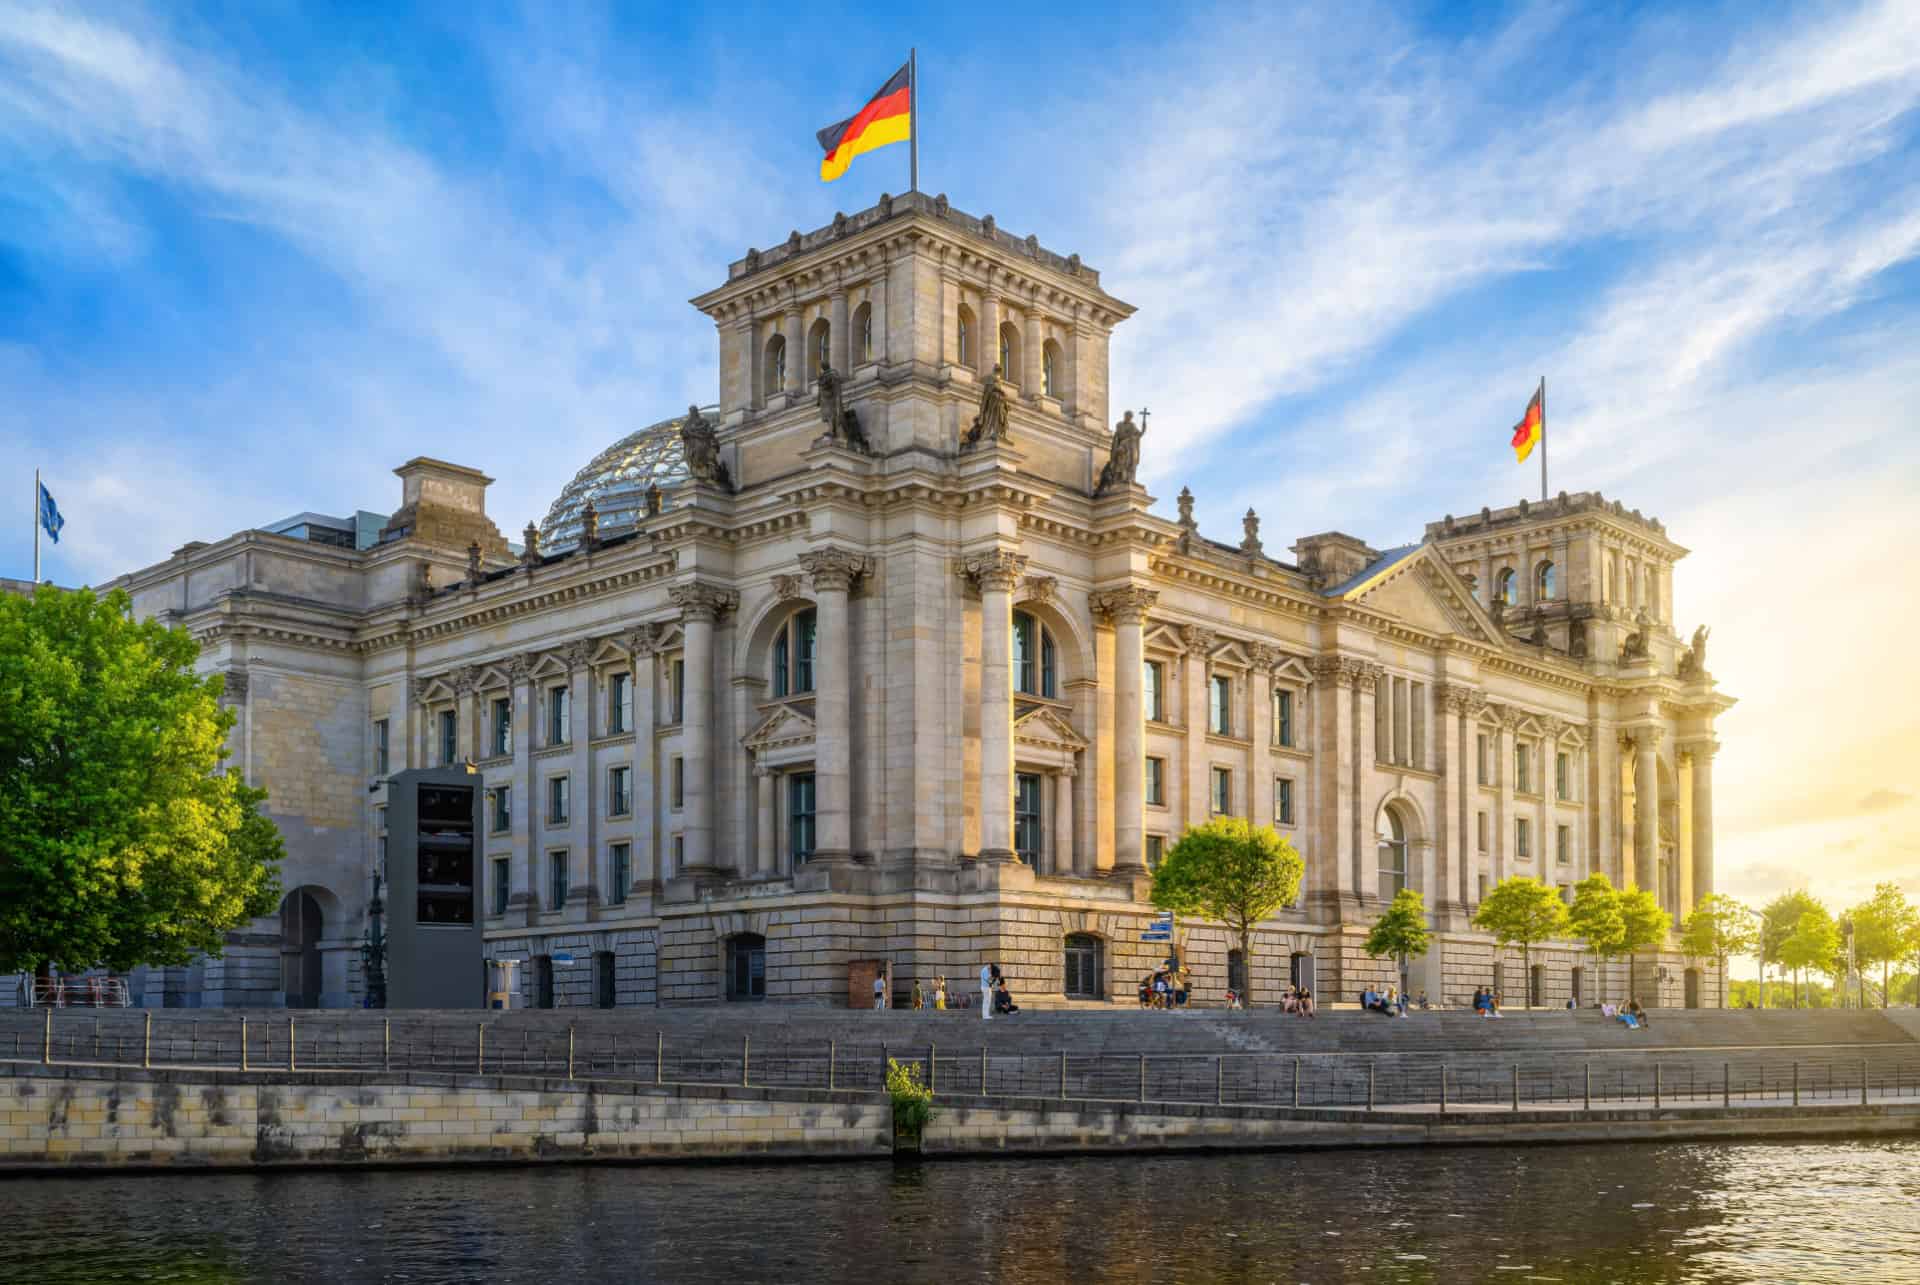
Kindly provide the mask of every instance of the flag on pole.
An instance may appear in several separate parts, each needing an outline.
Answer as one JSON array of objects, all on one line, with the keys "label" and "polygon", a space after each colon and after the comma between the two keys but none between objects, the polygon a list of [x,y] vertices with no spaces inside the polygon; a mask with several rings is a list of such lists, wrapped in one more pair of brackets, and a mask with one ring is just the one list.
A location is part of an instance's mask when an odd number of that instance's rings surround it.
[{"label": "flag on pole", "polygon": [[38,516],[39,524],[53,542],[58,543],[60,531],[64,526],[64,520],[53,497],[43,483],[39,485],[38,504]]},{"label": "flag on pole", "polygon": [[1529,402],[1522,419],[1514,428],[1511,443],[1516,455],[1517,462],[1526,462],[1535,446],[1543,442],[1544,432],[1544,381]]},{"label": "flag on pole", "polygon": [[903,65],[854,117],[817,131],[817,138],[825,153],[820,170],[822,182],[830,182],[842,177],[856,156],[889,144],[910,141],[913,109],[910,65]]}]

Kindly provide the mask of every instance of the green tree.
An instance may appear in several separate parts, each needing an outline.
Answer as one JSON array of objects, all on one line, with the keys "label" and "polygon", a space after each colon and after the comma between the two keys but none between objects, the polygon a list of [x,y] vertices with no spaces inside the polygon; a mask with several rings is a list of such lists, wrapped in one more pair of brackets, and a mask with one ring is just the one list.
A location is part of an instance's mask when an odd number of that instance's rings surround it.
[{"label": "green tree", "polygon": [[1408,962],[1412,958],[1424,956],[1430,948],[1431,941],[1422,894],[1411,888],[1402,888],[1375,922],[1364,945],[1365,952],[1372,958],[1390,957],[1396,961],[1402,993],[1406,991]]},{"label": "green tree", "polygon": [[1501,881],[1481,903],[1473,918],[1474,925],[1492,934],[1500,946],[1520,945],[1523,952],[1523,974],[1528,980],[1528,1001],[1532,1001],[1530,951],[1533,944],[1566,934],[1568,927],[1568,909],[1554,888],[1535,878],[1515,875]]},{"label": "green tree", "polygon": [[104,597],[42,585],[28,596],[0,595],[0,892],[0,971],[185,963],[197,953],[220,954],[226,932],[275,908],[282,844],[275,826],[257,811],[266,794],[220,768],[234,715],[217,705],[224,679],[192,673],[199,647],[185,630],[131,619],[129,595],[117,590]]},{"label": "green tree", "polygon": [[1629,980],[1630,999],[1638,997],[1633,994],[1634,957],[1643,949],[1656,948],[1665,942],[1671,930],[1671,915],[1661,907],[1653,891],[1630,886],[1619,891],[1617,902],[1624,928],[1622,951],[1630,959]]},{"label": "green tree", "polygon": [[1251,990],[1253,971],[1252,933],[1255,926],[1277,911],[1296,902],[1304,867],[1302,859],[1288,840],[1268,826],[1253,826],[1241,818],[1222,817],[1188,830],[1165,854],[1153,875],[1151,899],[1155,907],[1181,914],[1196,914],[1221,922],[1236,935]]},{"label": "green tree", "polygon": [[1716,960],[1720,971],[1720,1007],[1727,1007],[1728,958],[1754,950],[1757,940],[1753,911],[1735,899],[1719,894],[1711,894],[1699,901],[1682,926],[1681,948],[1688,956]]},{"label": "green tree", "polygon": [[1913,951],[1912,942],[1920,938],[1920,916],[1897,884],[1885,882],[1877,885],[1873,897],[1853,909],[1851,916],[1854,929],[1855,960],[1863,969],[1877,963],[1882,967],[1882,1008],[1890,1003],[1893,966]]},{"label": "green tree", "polygon": [[1781,953],[1782,945],[1792,934],[1800,918],[1808,908],[1818,903],[1806,891],[1794,890],[1775,896],[1759,913],[1761,919],[1758,952],[1761,961],[1762,979],[1762,1007],[1765,1007],[1765,970],[1770,963],[1785,968]]},{"label": "green tree", "polygon": [[[1570,935],[1583,942],[1591,955],[1603,965],[1622,954],[1625,948],[1626,926],[1621,914],[1619,894],[1605,873],[1596,873],[1575,885],[1575,896],[1568,914]],[[1600,974],[1598,998],[1605,1003],[1605,966],[1595,970]]]},{"label": "green tree", "polygon": [[1779,946],[1782,963],[1796,974],[1796,1007],[1799,999],[1799,988],[1804,981],[1805,970],[1829,971],[1841,946],[1839,930],[1827,908],[1816,899],[1808,898],[1811,904],[1804,907],[1796,920],[1792,931]]}]

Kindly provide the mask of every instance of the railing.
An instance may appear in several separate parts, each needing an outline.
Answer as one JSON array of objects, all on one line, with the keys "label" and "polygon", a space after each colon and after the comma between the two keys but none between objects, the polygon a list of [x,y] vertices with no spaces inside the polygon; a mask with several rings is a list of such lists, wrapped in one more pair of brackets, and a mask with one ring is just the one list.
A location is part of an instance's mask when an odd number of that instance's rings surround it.
[{"label": "railing", "polygon": [[1601,1052],[1573,1061],[1563,1051],[1529,1057],[1455,1053],[1309,1054],[1249,1053],[1000,1053],[981,1047],[902,1046],[873,1042],[668,1037],[664,1031],[608,1030],[599,1024],[403,1017],[301,1015],[285,1011],[186,1017],[106,1010],[88,1014],[46,1010],[0,1015],[0,1062],[307,1073],[430,1072],[666,1085],[699,1085],[871,1092],[883,1090],[887,1060],[916,1064],[937,1095],[1315,1109],[1426,1111],[1712,1107],[1920,1101],[1920,1052],[1882,1046],[1820,1057],[1789,1049]]},{"label": "railing", "polygon": [[29,979],[26,985],[28,1006],[36,1008],[71,1007],[104,1008],[127,1008],[130,1004],[130,996],[125,979],[113,977],[61,977],[41,978],[36,976]]}]

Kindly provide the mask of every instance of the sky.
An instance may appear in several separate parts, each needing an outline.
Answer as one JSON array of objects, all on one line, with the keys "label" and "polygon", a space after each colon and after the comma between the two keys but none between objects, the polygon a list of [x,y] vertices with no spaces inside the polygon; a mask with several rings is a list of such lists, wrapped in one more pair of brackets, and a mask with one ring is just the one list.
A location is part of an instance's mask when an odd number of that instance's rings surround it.
[{"label": "sky", "polygon": [[249,3],[56,5],[0,0],[0,470],[21,502],[0,575],[30,575],[30,473],[41,468],[69,523],[42,572],[60,583],[96,582],[286,514],[396,508],[395,464],[426,453],[488,471],[490,513],[511,537],[604,445],[717,392],[713,330],[685,301],[724,280],[725,263],[908,186],[904,147],[863,156],[840,183],[820,184],[814,130],[851,114],[918,46],[922,188],[1100,269],[1106,289],[1140,309],[1113,339],[1113,407],[1152,407],[1141,477],[1164,503],[1189,485],[1204,530],[1232,542],[1252,506],[1274,551],[1306,533],[1339,528],[1384,547],[1418,538],[1424,522],[1537,493],[1537,469],[1515,465],[1505,440],[1540,375],[1549,380],[1551,488],[1601,491],[1661,520],[1691,553],[1676,570],[1677,627],[1712,626],[1711,670],[1740,704],[1721,719],[1715,793],[1720,890],[1755,900],[1798,886],[1845,906],[1889,879],[1920,895],[1920,583],[1920,4],[1486,4],[907,6]]}]

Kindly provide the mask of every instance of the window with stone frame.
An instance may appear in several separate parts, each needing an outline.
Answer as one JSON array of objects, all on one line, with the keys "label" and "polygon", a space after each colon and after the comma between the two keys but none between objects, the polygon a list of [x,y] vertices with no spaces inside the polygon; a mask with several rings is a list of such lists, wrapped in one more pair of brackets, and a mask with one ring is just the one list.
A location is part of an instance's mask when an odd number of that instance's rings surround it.
[{"label": "window with stone frame", "polygon": [[1378,864],[1378,894],[1381,899],[1391,901],[1407,884],[1407,838],[1403,822],[1395,809],[1389,807],[1383,813],[1377,840]]},{"label": "window with stone frame", "polygon": [[814,691],[817,633],[817,614],[814,608],[805,608],[795,612],[776,634],[773,646],[773,695],[777,698]]},{"label": "window with stone frame", "polygon": [[1573,797],[1572,787],[1571,756],[1567,751],[1557,751],[1555,756],[1556,798],[1562,801],[1571,801]]},{"label": "window with stone frame", "polygon": [[390,761],[390,724],[388,719],[382,718],[373,721],[373,749],[374,777],[383,778],[389,775]]},{"label": "window with stone frame", "polygon": [[1209,684],[1209,730],[1216,735],[1231,735],[1233,723],[1232,712],[1233,688],[1232,678],[1224,673],[1211,676]]},{"label": "window with stone frame", "polygon": [[1562,824],[1556,827],[1556,864],[1566,865],[1571,863],[1572,840],[1572,830],[1570,826]]},{"label": "window with stone frame", "polygon": [[606,899],[609,904],[624,904],[628,898],[628,889],[631,882],[631,845],[626,842],[615,842],[609,845],[608,855],[609,865],[609,886]]},{"label": "window with stone frame", "polygon": [[570,691],[567,685],[560,684],[549,687],[547,695],[547,745],[562,745],[570,743]]},{"label": "window with stone frame", "polygon": [[438,714],[440,766],[451,766],[459,762],[458,737],[458,717],[456,709],[441,710]]},{"label": "window with stone frame", "polygon": [[1550,561],[1543,561],[1535,568],[1535,596],[1537,601],[1546,602],[1554,600],[1558,595],[1558,574],[1554,563]]},{"label": "window with stone frame", "polygon": [[631,782],[632,770],[630,765],[615,765],[608,770],[608,816],[621,817],[630,814],[632,805]]},{"label": "window with stone frame", "polygon": [[1148,660],[1144,662],[1143,675],[1144,714],[1148,721],[1163,723],[1167,721],[1166,697],[1166,666],[1162,661]]},{"label": "window with stone frame", "polygon": [[1059,375],[1060,349],[1054,341],[1049,339],[1043,344],[1042,361],[1042,391],[1045,396],[1056,399],[1061,397],[1061,384]]},{"label": "window with stone frame", "polygon": [[1525,742],[1516,741],[1514,748],[1514,788],[1517,792],[1526,793],[1533,792],[1531,769],[1532,746]]},{"label": "window with stone frame", "polygon": [[1492,753],[1490,736],[1485,732],[1476,734],[1476,753],[1477,785],[1486,786],[1491,784],[1491,771]]},{"label": "window with stone frame", "polygon": [[852,321],[852,333],[854,341],[854,361],[859,364],[874,361],[873,312],[871,303],[862,302],[855,311]]},{"label": "window with stone frame", "polygon": [[1012,617],[1012,659],[1015,689],[1018,693],[1049,699],[1057,697],[1057,665],[1055,644],[1050,631],[1031,613],[1016,610]]},{"label": "window with stone frame", "polygon": [[492,755],[498,757],[509,756],[512,752],[512,697],[501,697],[491,700],[490,749]]},{"label": "window with stone frame", "polygon": [[1145,803],[1155,806],[1166,806],[1165,787],[1166,761],[1163,757],[1150,756],[1146,760],[1144,781],[1145,787]]},{"label": "window with stone frame", "polygon": [[496,917],[506,914],[511,892],[511,861],[506,856],[492,859],[491,866],[492,902],[491,913]]},{"label": "window with stone frame", "polygon": [[1274,815],[1276,824],[1286,826],[1295,826],[1295,784],[1293,779],[1283,777],[1274,779]]},{"label": "window with stone frame", "polygon": [[816,806],[815,775],[809,772],[787,774],[789,856],[795,866],[812,858],[816,849]]},{"label": "window with stone frame", "polygon": [[676,833],[672,836],[671,845],[673,868],[677,874],[685,870],[685,842],[684,835]]},{"label": "window with stone frame", "polygon": [[1294,719],[1295,703],[1295,694],[1292,690],[1276,687],[1272,691],[1273,721],[1272,739],[1273,744],[1284,747],[1293,747],[1297,745]]},{"label": "window with stone frame", "polygon": [[563,849],[548,852],[549,880],[549,910],[559,910],[563,908],[570,891],[570,868],[569,853]]},{"label": "window with stone frame", "polygon": [[1031,867],[1036,867],[1044,845],[1044,831],[1042,811],[1042,779],[1038,774],[1018,773],[1015,779],[1014,806],[1014,845],[1019,859]]},{"label": "window with stone frame", "polygon": [[684,807],[684,787],[685,783],[684,760],[681,756],[673,756],[670,765],[670,806],[676,810]]},{"label": "window with stone frame", "polygon": [[1531,858],[1531,833],[1530,818],[1516,818],[1515,843],[1515,854],[1518,859],[1524,860]]},{"label": "window with stone frame", "polygon": [[511,787],[506,785],[491,787],[487,792],[489,803],[490,831],[494,833],[503,833],[511,830]]},{"label": "window with stone frame", "polygon": [[684,718],[685,681],[686,677],[684,657],[675,656],[668,665],[668,706],[673,724],[680,724]]},{"label": "window with stone frame", "polygon": [[632,675],[626,671],[617,671],[610,675],[608,682],[608,734],[622,734],[632,730],[633,706]]},{"label": "window with stone frame", "polygon": [[1150,869],[1154,869],[1161,863],[1164,854],[1166,841],[1165,836],[1157,834],[1147,834],[1145,838],[1145,857],[1146,863]]},{"label": "window with stone frame", "polygon": [[1483,810],[1476,813],[1476,828],[1477,850],[1481,852],[1487,852],[1489,845],[1489,814]]},{"label": "window with stone frame", "polygon": [[965,304],[961,304],[958,309],[956,322],[957,364],[970,367],[974,365],[975,325],[974,315]]},{"label": "window with stone frame", "polygon": [[1503,568],[1496,574],[1496,601],[1509,607],[1517,605],[1517,573],[1511,568]]},{"label": "window with stone frame", "polygon": [[570,815],[570,778],[563,775],[549,778],[547,784],[548,791],[547,822],[550,826],[564,825],[569,823]]},{"label": "window with stone frame", "polygon": [[1212,812],[1217,815],[1232,815],[1232,772],[1229,768],[1215,766],[1211,771],[1211,804]]},{"label": "window with stone frame", "polygon": [[787,355],[784,335],[776,333],[769,338],[765,351],[765,393],[776,394],[784,391],[787,371]]}]

